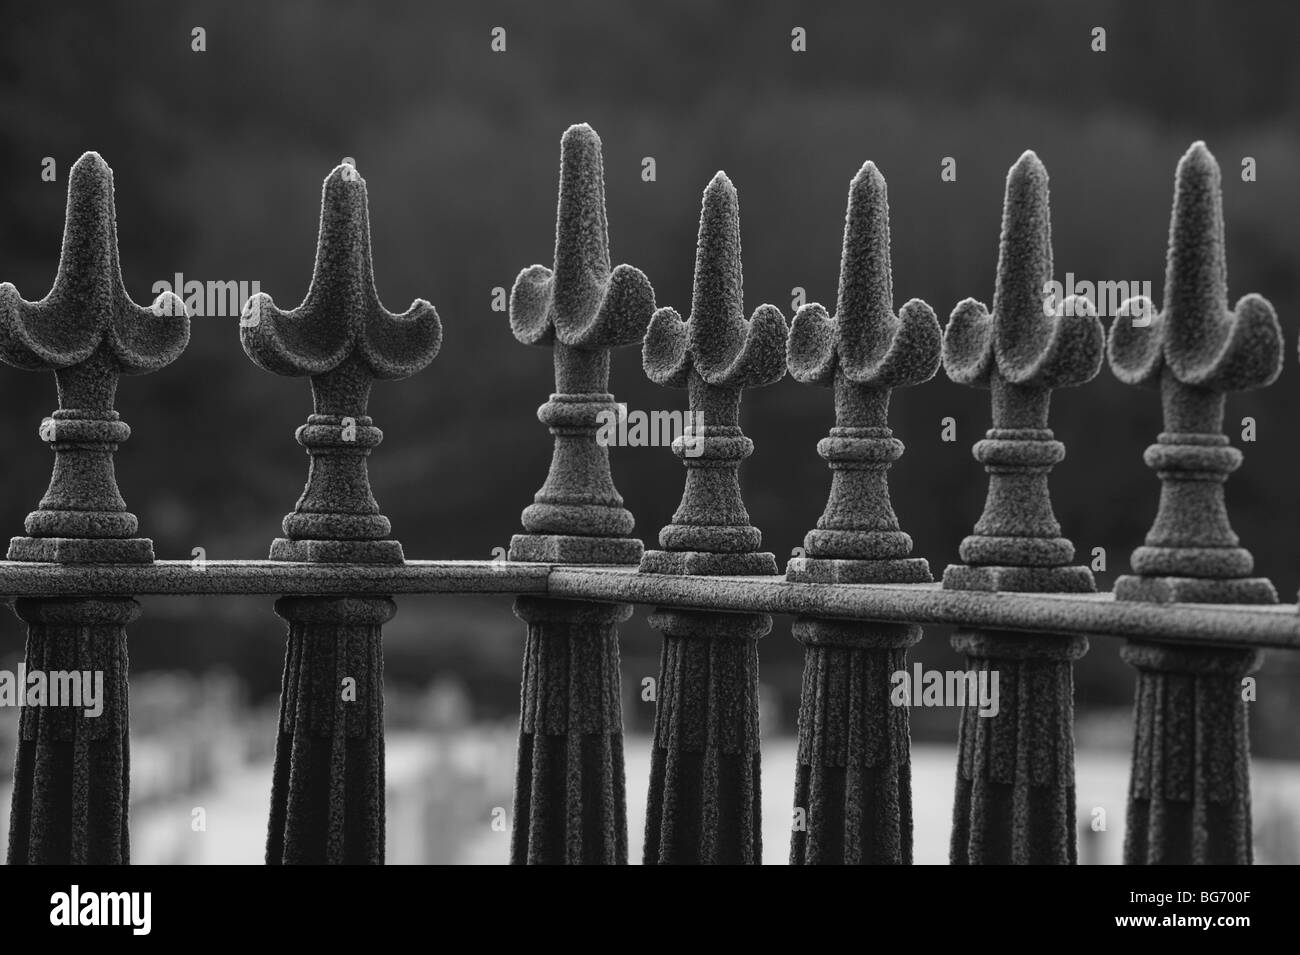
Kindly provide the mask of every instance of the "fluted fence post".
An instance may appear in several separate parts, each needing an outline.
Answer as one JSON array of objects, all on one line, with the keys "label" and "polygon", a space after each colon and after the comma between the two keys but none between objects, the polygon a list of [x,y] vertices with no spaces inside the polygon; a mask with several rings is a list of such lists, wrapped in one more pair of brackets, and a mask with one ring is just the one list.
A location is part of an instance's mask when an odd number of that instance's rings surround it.
[{"label": "fluted fence post", "polygon": [[[826,583],[914,583],[932,580],[926,559],[911,557],[912,539],[901,530],[889,498],[887,470],[904,452],[888,425],[888,407],[892,389],[931,379],[940,364],[941,329],[931,308],[913,298],[894,316],[886,181],[869,161],[851,183],[845,224],[836,315],[831,319],[819,304],[803,305],[792,323],[787,366],[796,380],[834,388],[835,426],[817,447],[833,473],[830,495],[817,525],[805,538],[805,556],[790,559],[786,572],[787,580]],[[793,633],[805,646],[799,722],[791,864],[910,864],[913,859],[909,709],[891,702],[892,674],[906,669],[906,648],[921,639],[921,626],[837,620],[807,616],[797,618]]]},{"label": "fluted fence post", "polygon": [[[777,382],[785,373],[788,327],[780,311],[770,304],[758,307],[749,321],[744,318],[738,197],[730,180],[720,171],[704,192],[698,237],[691,318],[686,322],[670,307],[655,311],[644,342],[643,365],[650,378],[661,385],[687,389],[691,424],[672,446],[688,470],[680,506],[658,538],[663,549],[645,552],[640,567],[642,573],[713,575],[778,573],[773,553],[759,551],[762,533],[751,524],[741,496],[737,470],[754,446],[738,425],[742,390]],[[769,632],[773,621],[767,614],[732,614],[659,608],[648,619],[664,636],[657,700],[644,854],[645,863],[761,863],[761,805],[757,639]]]},{"label": "fluted fence post", "polygon": [[[578,563],[633,564],[641,558],[643,543],[630,535],[635,523],[613,484],[607,446],[596,439],[603,418],[616,416],[619,408],[609,390],[609,351],[641,340],[654,308],[654,291],[641,271],[625,264],[611,270],[600,139],[590,125],[572,125],[562,136],[554,268],[534,264],[520,273],[511,292],[510,324],[518,341],[553,349],[556,391],[537,413],[554,437],[554,452],[546,481],[522,516],[525,533],[513,536],[508,559]],[[527,623],[511,855],[517,864],[627,863],[627,831],[617,624],[631,616],[631,605],[519,597],[514,612]]]},{"label": "fluted fence post", "polygon": [[[284,534],[271,545],[272,560],[335,564],[344,578],[347,564],[402,564],[405,558],[370,490],[366,458],[384,437],[366,412],[372,380],[404,378],[424,368],[436,355],[442,338],[438,314],[428,302],[418,299],[401,316],[387,312],[378,298],[372,274],[366,184],[354,167],[344,163],[325,178],[315,270],[306,298],[298,308],[284,313],[264,293],[250,298],[240,319],[242,347],[257,365],[279,375],[311,377],[313,412],[296,436],[312,459],[307,484],[293,512],[283,519]],[[282,597],[274,609],[289,624],[267,843],[267,864],[384,862],[384,768],[382,627],[397,609],[389,596]]]},{"label": "fluted fence post", "polygon": [[[148,308],[134,304],[125,291],[119,264],[112,171],[98,154],[86,152],[70,170],[64,235],[58,274],[51,292],[39,302],[26,302],[11,284],[0,285],[0,359],[22,369],[55,371],[60,407],[41,424],[40,435],[54,450],[55,462],[49,489],[25,522],[26,535],[10,541],[8,560],[50,563],[152,563],[153,541],[138,536],[138,519],[128,511],[116,484],[112,454],[131,432],[113,407],[119,375],[157,371],[178,357],[188,342],[190,324],[182,301],[166,292]],[[139,605],[127,593],[120,596],[17,599],[13,610],[28,625],[27,671],[78,673],[84,701],[90,679],[102,688],[97,712],[78,705],[26,705],[21,711],[7,858],[10,864],[129,864],[129,754],[126,625],[139,616]]]},{"label": "fluted fence post", "polygon": [[[1109,351],[1110,366],[1123,382],[1161,389],[1165,428],[1144,456],[1163,482],[1158,513],[1144,544],[1130,558],[1134,573],[1116,581],[1116,599],[1128,601],[1238,603],[1275,603],[1278,597],[1270,580],[1251,576],[1253,559],[1231,528],[1224,500],[1224,483],[1244,458],[1222,431],[1226,394],[1272,384],[1282,369],[1282,334],[1272,306],[1259,295],[1247,295],[1228,308],[1220,170],[1203,143],[1197,142],[1178,165],[1169,238],[1164,306],[1159,315],[1143,296],[1126,302],[1114,326]],[[1137,669],[1134,740],[1124,855],[1127,864],[1249,864],[1252,860],[1248,725],[1241,680],[1262,662],[1259,650],[1165,645],[1136,640],[1123,647],[1123,658]]]},{"label": "fluted fence post", "polygon": [[[961,564],[945,569],[944,589],[1027,592],[1090,592],[1096,586],[1087,566],[1070,566],[1075,551],[1053,515],[1047,475],[1066,453],[1048,425],[1052,390],[1088,381],[1099,372],[1104,333],[1089,302],[1071,295],[1049,316],[1044,297],[1053,273],[1047,171],[1033,152],[1026,152],[1012,168],[1007,181],[993,314],[971,298],[957,305],[945,330],[943,364],[953,381],[992,390],[992,428],[973,450],[990,475],[984,514],[960,547]],[[967,655],[970,679],[998,679],[998,712],[984,715],[968,693],[960,724],[957,781],[950,855],[952,863],[1072,864],[1076,862],[1072,663],[1087,651],[1086,637],[985,631],[961,628],[953,635],[952,646]]]}]

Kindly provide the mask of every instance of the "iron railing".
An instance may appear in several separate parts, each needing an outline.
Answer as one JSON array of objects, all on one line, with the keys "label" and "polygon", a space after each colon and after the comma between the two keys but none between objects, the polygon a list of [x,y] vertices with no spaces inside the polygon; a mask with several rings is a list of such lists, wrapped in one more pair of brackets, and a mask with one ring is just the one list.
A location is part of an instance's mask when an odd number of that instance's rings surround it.
[{"label": "iron railing", "polygon": [[[34,304],[0,285],[0,360],[24,369],[55,371],[60,405],[40,427],[56,456],[51,486],[0,564],[0,590],[28,626],[27,666],[105,673],[104,714],[27,706],[21,716],[9,844],[10,863],[127,863],[129,758],[126,633],[142,595],[272,594],[289,630],[266,860],[270,863],[384,861],[383,628],[400,593],[509,593],[527,626],[511,860],[522,863],[626,863],[627,832],[617,627],[639,603],[662,635],[644,862],[761,862],[757,642],[786,613],[805,649],[791,860],[798,863],[909,863],[913,854],[908,709],[890,696],[890,680],[927,624],[952,624],[971,673],[998,672],[1003,701],[993,717],[966,702],[961,721],[951,855],[953,863],[1075,863],[1072,667],[1094,636],[1121,638],[1137,681],[1125,862],[1250,863],[1252,855],[1244,677],[1260,664],[1260,648],[1300,648],[1300,617],[1254,569],[1227,522],[1222,483],[1242,459],[1221,431],[1226,393],[1271,383],[1281,370],[1281,333],[1270,305],[1258,295],[1227,305],[1219,168],[1200,143],[1178,165],[1163,311],[1134,299],[1107,335],[1086,299],[1043,305],[1052,270],[1046,170],[1029,152],[1009,172],[993,309],[962,301],[943,330],[930,307],[915,298],[894,312],[885,179],[869,162],[851,183],[836,315],[805,305],[791,322],[769,304],[744,318],[737,192],[721,172],[704,192],[690,317],[657,307],[645,275],[609,259],[600,141],[586,125],[564,133],[554,265],[525,268],[510,295],[510,323],[519,341],[552,348],[557,390],[538,412],[555,439],[551,469],[504,561],[408,561],[368,488],[367,458],[383,437],[366,411],[372,381],[410,376],[434,359],[442,339],[438,313],[421,299],[399,316],[381,306],[371,272],[366,182],[348,165],[325,180],[315,273],[303,304],[288,312],[255,295],[239,320],[244,351],[265,370],[311,380],[313,411],[296,436],[312,459],[307,486],[265,561],[157,561],[116,487],[112,455],[131,432],[113,408],[119,375],[149,373],[180,357],[189,337],[185,304],[168,292],[147,308],[128,299],[118,265],[112,172],[90,152],[71,171],[62,258],[53,290]],[[1163,481],[1158,519],[1113,593],[1099,593],[1053,516],[1047,474],[1065,454],[1047,419],[1052,390],[1089,381],[1106,359],[1121,381],[1160,389],[1166,426],[1145,458]],[[938,584],[897,523],[885,475],[904,450],[887,425],[891,390],[923,383],[942,367],[954,381],[991,390],[993,427],[974,450],[990,474],[986,510]],[[836,425],[817,447],[833,473],[827,509],[783,574],[744,510],[737,470],[754,446],[738,425],[742,391],[777,382],[786,374],[833,390]],[[619,408],[609,390],[609,350],[640,342],[649,378],[686,391],[693,423],[672,445],[688,470],[681,506],[647,552],[614,485],[599,425]]]}]

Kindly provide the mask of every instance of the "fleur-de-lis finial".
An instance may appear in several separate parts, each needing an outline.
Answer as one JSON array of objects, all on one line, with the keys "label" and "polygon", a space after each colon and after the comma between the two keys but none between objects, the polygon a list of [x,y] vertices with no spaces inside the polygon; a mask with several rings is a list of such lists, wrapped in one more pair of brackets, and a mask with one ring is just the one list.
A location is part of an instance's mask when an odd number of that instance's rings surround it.
[{"label": "fleur-de-lis finial", "polygon": [[616,489],[610,473],[607,447],[596,440],[602,415],[617,415],[618,407],[608,390],[610,349],[641,341],[655,304],[654,291],[643,272],[625,263],[611,270],[600,137],[588,124],[572,125],[562,136],[560,182],[553,269],[539,264],[524,269],[516,279],[510,299],[510,325],[518,341],[553,348],[556,392],[538,411],[539,420],[549,425],[556,442],[547,479],[521,517],[526,533],[512,537],[510,559],[596,563],[636,563],[644,545],[630,536],[635,521]]},{"label": "fleur-de-lis finial", "polygon": [[[931,308],[915,298],[894,314],[886,181],[872,162],[865,163],[851,182],[843,238],[838,299],[834,319],[818,304],[803,305],[792,323],[787,366],[800,382],[834,387],[836,424],[817,447],[833,472],[829,499],[815,529],[805,536],[805,554],[787,562],[787,580],[819,582],[928,582],[931,578],[927,560],[909,557],[913,541],[900,529],[890,501],[886,473],[904,451],[887,424],[891,390],[930,379],[940,366],[941,329]],[[920,626],[798,616],[792,632],[804,646],[804,671],[798,723],[799,735],[794,805],[805,811],[806,823],[791,836],[791,863],[911,863],[911,795],[907,708],[892,705],[888,688],[891,675],[906,669],[906,648],[921,639]]]},{"label": "fleur-de-lis finial", "polygon": [[[1117,600],[1275,604],[1278,595],[1269,579],[1251,576],[1254,559],[1232,530],[1224,502],[1224,481],[1243,461],[1222,430],[1227,393],[1267,386],[1280,375],[1283,335],[1271,304],[1259,295],[1245,295],[1229,310],[1220,169],[1203,142],[1194,143],[1179,162],[1170,228],[1163,310],[1158,314],[1145,296],[1127,301],[1112,329],[1108,358],[1113,372],[1125,383],[1160,388],[1165,428],[1144,456],[1162,482],[1159,510],[1145,541],[1131,556],[1132,573],[1116,580]],[[1247,704],[1243,698],[1242,679],[1262,664],[1261,650],[1247,646],[1192,646],[1132,639],[1121,650],[1121,657],[1137,670],[1134,740],[1124,847],[1125,864],[1249,864],[1253,858]]]},{"label": "fleur-de-lis finial", "polygon": [[[556,390],[537,412],[555,439],[548,478],[522,516],[525,532],[512,537],[509,559],[634,565],[643,555],[643,542],[630,536],[635,523],[612,482],[604,422],[616,421],[621,409],[609,392],[610,350],[640,340],[654,308],[654,291],[641,271],[625,264],[611,270],[600,138],[590,126],[579,123],[563,133],[553,269],[537,264],[523,270],[515,281],[510,304],[511,327],[518,341],[552,348]],[[514,612],[527,623],[514,824],[511,846],[512,862],[532,864],[627,862],[627,842],[623,779],[617,624],[632,614],[631,605],[519,597]]]},{"label": "fleur-de-lis finial", "polygon": [[944,573],[944,587],[954,589],[1033,591],[1091,591],[1096,587],[1088,567],[1068,566],[1074,555],[1073,544],[1062,536],[1051,506],[1047,478],[1050,468],[1064,458],[1065,449],[1047,426],[1051,392],[1056,388],[1081,384],[1096,376],[1102,360],[1104,333],[1090,302],[1075,295],[1049,309],[1048,289],[1052,279],[1052,254],[1047,171],[1033,151],[1026,151],[1011,169],[1007,181],[993,313],[971,298],[955,308],[944,334],[943,365],[951,380],[992,390],[992,428],[973,450],[991,475],[984,514],[959,549],[964,565],[950,565]]},{"label": "fleur-de-lis finial", "polygon": [[1163,479],[1159,512],[1145,542],[1130,558],[1135,575],[1121,577],[1114,588],[1118,599],[1229,602],[1276,602],[1276,591],[1267,579],[1250,577],[1254,560],[1231,529],[1222,493],[1225,480],[1242,462],[1242,453],[1230,446],[1222,428],[1226,393],[1268,386],[1280,375],[1283,335],[1271,304],[1257,293],[1243,296],[1232,310],[1228,308],[1220,170],[1203,142],[1194,143],[1179,162],[1170,232],[1163,311],[1155,315],[1153,303],[1141,296],[1125,302],[1111,332],[1109,364],[1120,381],[1161,389],[1165,430],[1146,452],[1146,461]]},{"label": "fleur-de-lis finial", "polygon": [[682,501],[671,523],[660,531],[661,551],[647,551],[641,562],[641,571],[683,574],[776,574],[775,555],[758,551],[762,533],[751,525],[740,494],[738,464],[752,453],[753,443],[739,428],[738,415],[742,390],[778,382],[785,374],[788,327],[780,310],[770,304],[759,306],[748,321],[744,317],[739,212],[736,189],[723,172],[718,172],[705,190],[699,227],[691,316],[685,323],[671,307],[655,311],[643,345],[643,365],[648,376],[658,384],[687,389],[693,426],[672,447],[688,469]]},{"label": "fleur-de-lis finial", "polygon": [[[738,425],[742,389],[774,383],[785,374],[788,327],[778,308],[761,305],[747,322],[744,317],[738,199],[730,180],[720,171],[705,190],[698,234],[691,316],[685,323],[674,309],[657,309],[646,335],[642,356],[645,373],[658,384],[688,389],[690,420],[672,447],[688,469],[680,507],[658,537],[663,550],[646,551],[639,568],[642,573],[718,575],[778,573],[774,554],[758,551],[762,535],[750,522],[740,494],[737,468],[754,447]],[[737,614],[658,608],[648,621],[663,637],[643,860],[648,864],[759,864],[762,855],[757,640],[770,631],[773,619],[765,614]]]},{"label": "fleur-de-lis finial", "polygon": [[372,380],[405,378],[426,367],[439,351],[442,333],[438,314],[426,300],[418,299],[401,315],[387,311],[378,298],[373,274],[365,181],[352,165],[344,163],[333,170],[324,183],[315,270],[304,302],[292,311],[281,311],[264,292],[250,298],[241,317],[241,339],[245,352],[260,367],[280,375],[311,378],[314,412],[296,434],[312,458],[307,485],[293,512],[283,519],[285,536],[272,543],[272,560],[327,562],[402,563],[401,543],[388,538],[391,523],[381,514],[369,486],[366,458],[383,436],[366,412]]},{"label": "fleur-de-lis finial", "polygon": [[[944,588],[988,591],[1091,592],[1096,584],[1088,566],[1070,566],[1075,547],[1063,536],[1052,509],[1047,480],[1050,468],[1064,458],[1065,448],[1048,426],[1052,390],[1089,381],[1099,371],[1105,335],[1090,302],[1074,295],[1057,304],[1052,295],[1052,254],[1047,171],[1034,153],[1026,151],[1011,169],[1007,180],[993,311],[970,299],[958,304],[945,331],[943,365],[954,382],[992,389],[992,427],[973,450],[990,475],[986,507],[973,533],[960,543],[961,565],[949,565],[943,577]],[[1003,707],[989,719],[968,701],[960,721],[957,784],[950,855],[953,864],[1069,864],[1076,861],[1072,663],[1088,649],[1085,637],[958,629],[949,642],[967,658],[968,675],[1001,674]],[[1014,815],[1016,826],[1003,825]]]},{"label": "fleur-de-lis finial", "polygon": [[112,170],[96,152],[86,152],[70,170],[63,242],[57,275],[51,291],[37,303],[24,300],[11,283],[0,284],[0,360],[23,369],[55,371],[60,406],[42,425],[41,434],[57,455],[51,483],[37,510],[25,518],[26,537],[12,538],[7,559],[55,562],[149,562],[154,559],[152,540],[137,537],[138,519],[128,511],[116,485],[112,454],[131,432],[113,407],[119,374],[146,374],[166,366],[181,354],[189,341],[189,320],[183,301],[169,291],[161,294],[149,308],[135,304],[127,294],[120,271]]},{"label": "fleur-de-lis finial", "polygon": [[832,486],[826,508],[817,525],[805,538],[806,555],[789,560],[787,579],[829,582],[923,582],[931,579],[927,561],[910,557],[912,539],[900,529],[889,498],[886,471],[903,454],[903,446],[888,427],[888,406],[892,389],[929,380],[939,368],[942,336],[934,311],[920,299],[910,299],[895,316],[889,242],[889,212],[885,180],[872,162],[865,163],[851,183],[844,235],[836,317],[830,318],[820,304],[807,304],[798,311],[790,329],[788,366],[792,375],[801,382],[834,387],[837,424],[817,448],[833,470]]}]

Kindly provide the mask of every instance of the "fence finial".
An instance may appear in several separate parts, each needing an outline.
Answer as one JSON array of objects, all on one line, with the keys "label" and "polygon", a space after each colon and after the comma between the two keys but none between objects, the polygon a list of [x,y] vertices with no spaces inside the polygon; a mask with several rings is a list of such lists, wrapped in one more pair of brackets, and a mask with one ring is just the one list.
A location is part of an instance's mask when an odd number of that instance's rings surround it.
[{"label": "fence finial", "polygon": [[1242,455],[1222,432],[1226,393],[1268,386],[1279,376],[1282,363],[1282,333],[1271,303],[1257,294],[1244,295],[1231,310],[1228,306],[1219,166],[1202,142],[1194,143],[1179,162],[1169,237],[1164,309],[1158,315],[1149,299],[1139,296],[1124,303],[1110,335],[1109,362],[1116,376],[1125,383],[1161,388],[1165,430],[1144,457],[1162,479],[1161,505],[1144,545],[1135,550],[1130,561],[1135,575],[1120,577],[1115,588],[1118,599],[1217,602],[1276,602],[1276,594],[1269,580],[1250,577],[1254,561],[1232,530],[1224,502],[1224,481],[1241,465]]},{"label": "fence finial", "polygon": [[[1071,565],[1075,547],[1062,535],[1052,509],[1046,476],[1066,452],[1049,427],[1050,397],[1055,388],[1080,384],[1096,376],[1102,360],[1104,333],[1090,302],[1074,295],[1057,304],[1051,297],[1052,253],[1047,171],[1036,155],[1027,150],[1010,170],[1007,180],[993,312],[969,298],[957,306],[945,331],[943,365],[954,382],[992,389],[992,428],[973,450],[990,475],[984,514],[959,549],[964,564],[948,566],[942,579],[945,589],[996,591],[1085,592],[1096,589],[1090,569]],[[961,718],[951,857],[953,864],[1002,863],[1068,864],[1076,862],[1072,662],[1087,651],[1087,638],[958,629],[950,642],[967,656],[969,686],[1000,677],[1001,711],[986,715],[968,694]]]},{"label": "fence finial", "polygon": [[607,448],[596,440],[601,414],[616,415],[619,409],[609,391],[609,350],[641,340],[654,308],[654,292],[644,273],[628,264],[610,267],[600,138],[588,124],[571,125],[562,137],[560,184],[553,269],[537,264],[524,269],[516,279],[510,298],[510,325],[518,341],[553,347],[556,392],[537,414],[556,437],[553,458],[546,481],[522,516],[526,533],[511,539],[510,559],[598,563],[634,563],[640,559],[644,545],[629,535],[635,525],[612,481]]},{"label": "fence finial", "polygon": [[[931,308],[915,298],[894,315],[886,182],[873,163],[867,161],[851,182],[844,230],[836,317],[830,318],[820,304],[803,305],[792,322],[787,366],[800,382],[834,387],[836,425],[817,448],[832,470],[831,492],[823,514],[805,540],[806,556],[791,558],[785,571],[788,580],[833,583],[931,581],[927,560],[909,557],[913,541],[900,529],[890,501],[886,473],[904,451],[887,424],[891,389],[929,380],[939,368],[942,332]],[[913,859],[908,708],[891,703],[891,675],[906,669],[906,648],[921,639],[921,626],[798,617],[793,634],[805,645],[794,806],[804,817],[790,838],[792,864],[907,864]]]},{"label": "fence finial", "polygon": [[[692,574],[777,574],[774,554],[758,552],[762,534],[750,524],[740,493],[737,468],[754,447],[738,425],[742,389],[774,383],[785,375],[787,326],[778,308],[761,305],[748,322],[744,319],[738,201],[732,182],[720,171],[705,190],[699,226],[691,317],[685,324],[673,308],[658,309],[652,319],[643,347],[643,367],[652,381],[689,390],[690,424],[672,446],[688,470],[679,510],[658,537],[664,550],[646,551],[639,569],[645,573]],[[646,864],[691,863],[758,864],[762,854],[757,640],[771,630],[772,618],[764,614],[730,614],[659,608],[648,620],[664,637],[657,701],[644,858]]]},{"label": "fence finial", "polygon": [[[131,431],[113,407],[119,375],[154,372],[179,357],[189,340],[189,318],[182,300],[170,292],[160,294],[151,307],[137,306],[126,293],[119,265],[112,171],[97,153],[87,152],[71,168],[60,264],[52,290],[38,302],[26,302],[11,284],[0,285],[0,360],[24,369],[55,371],[60,407],[42,424],[41,435],[54,449],[55,463],[48,491],[24,525],[29,536],[12,538],[7,559],[59,563],[150,563],[155,558],[151,539],[135,537],[139,526],[117,490],[112,454]],[[124,864],[129,862],[129,715],[127,705],[126,625],[139,616],[139,604],[128,596],[17,599],[12,609],[28,626],[26,665],[32,670],[103,674],[103,711],[91,717],[78,707],[25,707],[20,718],[8,856],[11,864]]]},{"label": "fence finial", "polygon": [[[1179,162],[1169,236],[1164,307],[1158,315],[1144,296],[1125,302],[1111,332],[1109,362],[1118,379],[1129,383],[1161,389],[1165,429],[1144,456],[1163,482],[1158,513],[1144,543],[1130,557],[1134,574],[1120,577],[1114,589],[1118,600],[1273,604],[1278,598],[1270,580],[1251,576],[1253,559],[1231,528],[1224,500],[1224,481],[1243,461],[1222,430],[1227,393],[1265,386],[1277,379],[1282,365],[1282,332],[1271,304],[1259,295],[1247,295],[1228,308],[1220,170],[1204,143],[1194,143]],[[1261,664],[1262,652],[1252,648],[1211,648],[1132,641],[1123,648],[1121,656],[1138,670],[1133,755],[1124,853],[1128,864],[1245,864],[1253,859],[1250,801],[1248,722],[1241,680]]]},{"label": "fence finial", "polygon": [[14,766],[7,863],[50,865],[118,865],[130,862],[129,801],[130,734],[129,730],[127,625],[139,617],[141,605],[129,597],[42,597],[15,599],[13,612],[27,624],[26,666],[29,672],[91,674],[102,675],[101,711],[90,716],[78,706],[23,706],[19,718],[17,752]]},{"label": "fence finial", "polygon": [[62,250],[56,279],[49,293],[36,303],[24,300],[11,283],[0,284],[0,360],[23,369],[55,371],[60,405],[41,426],[41,438],[49,442],[56,455],[52,481],[37,510],[25,518],[26,537],[12,538],[7,559],[63,563],[94,562],[151,562],[154,558],[152,540],[135,537],[139,524],[119,494],[113,467],[113,452],[131,433],[113,406],[120,374],[144,374],[163,368],[180,355],[189,341],[189,318],[182,300],[170,292],[161,293],[150,308],[135,304],[126,293],[119,263],[112,170],[97,152],[86,152],[70,171]]},{"label": "fence finial", "polygon": [[955,308],[944,335],[943,365],[954,382],[992,389],[992,429],[973,451],[991,474],[984,514],[959,549],[965,565],[951,565],[944,574],[945,588],[1026,591],[1090,591],[1096,588],[1088,568],[1067,566],[1075,553],[1071,542],[1062,537],[1052,510],[1047,481],[1048,470],[1064,457],[1065,450],[1047,426],[1052,389],[1084,383],[1097,375],[1102,359],[1104,334],[1090,301],[1071,295],[1049,315],[1047,288],[1053,274],[1047,171],[1033,151],[1026,151],[1011,169],[1007,181],[996,286],[992,314],[974,299],[966,299]]},{"label": "fence finial", "polygon": [[[553,269],[537,264],[523,270],[514,283],[510,304],[510,324],[518,341],[552,347],[556,390],[537,412],[554,437],[553,456],[545,483],[521,516],[525,532],[512,537],[509,559],[633,565],[641,559],[644,544],[631,536],[635,521],[615,487],[610,470],[608,447],[598,439],[602,419],[616,420],[621,410],[609,390],[610,350],[641,340],[654,308],[654,291],[643,273],[629,265],[610,266],[601,141],[590,125],[578,124],[563,133]],[[511,859],[520,864],[624,863],[628,860],[617,625],[631,615],[632,606],[520,597],[514,611],[527,625]]]},{"label": "fence finial", "polygon": [[744,319],[739,211],[736,190],[724,172],[719,171],[705,190],[699,227],[691,317],[685,323],[673,308],[659,308],[653,315],[643,346],[643,366],[648,376],[659,385],[688,389],[691,428],[672,447],[688,469],[681,505],[659,537],[663,550],[647,552],[640,563],[643,572],[684,574],[775,574],[777,570],[774,554],[758,552],[762,533],[751,525],[741,497],[737,468],[754,447],[738,426],[739,405],[743,389],[773,384],[785,375],[788,328],[780,309],[768,304],[759,306],[748,321]]},{"label": "fence finial", "polygon": [[[385,310],[375,288],[371,255],[366,184],[353,165],[346,163],[335,168],[324,182],[315,269],[306,297],[296,309],[281,312],[265,293],[250,298],[241,317],[241,341],[248,356],[263,369],[285,376],[310,376],[314,411],[295,436],[312,457],[307,484],[293,512],[283,519],[285,537],[273,541],[270,559],[322,563],[402,564],[403,551],[371,493],[365,459],[384,437],[365,411],[373,379],[402,379],[428,366],[439,350],[442,332],[438,314],[428,302],[419,298],[400,316]],[[396,605],[386,596],[284,597],[274,607],[289,625],[266,855],[268,864],[381,863],[385,852],[382,626],[395,615]]]},{"label": "fence finial", "polygon": [[405,378],[427,366],[439,351],[442,331],[437,313],[427,301],[418,299],[401,315],[388,312],[378,298],[372,270],[366,184],[354,167],[345,163],[334,169],[324,182],[315,270],[303,304],[285,313],[264,292],[251,297],[240,319],[241,342],[247,355],[260,367],[280,375],[311,378],[314,412],[296,434],[312,458],[307,485],[293,512],[283,519],[285,537],[274,540],[271,559],[324,562],[402,563],[401,543],[388,539],[391,523],[381,514],[369,486],[366,458],[383,436],[366,412],[372,380]]},{"label": "fence finial", "polygon": [[888,407],[892,389],[929,380],[939,369],[942,335],[932,308],[919,299],[910,299],[896,316],[894,312],[889,243],[889,215],[886,182],[873,163],[867,161],[851,183],[844,235],[836,317],[830,318],[821,304],[809,303],[797,312],[790,333],[788,365],[792,375],[801,382],[834,387],[837,424],[817,448],[832,470],[832,487],[824,513],[805,539],[806,556],[793,558],[787,564],[787,579],[826,582],[921,582],[931,580],[927,561],[910,557],[912,539],[900,529],[889,498],[886,471],[903,453],[903,446],[888,427]]}]

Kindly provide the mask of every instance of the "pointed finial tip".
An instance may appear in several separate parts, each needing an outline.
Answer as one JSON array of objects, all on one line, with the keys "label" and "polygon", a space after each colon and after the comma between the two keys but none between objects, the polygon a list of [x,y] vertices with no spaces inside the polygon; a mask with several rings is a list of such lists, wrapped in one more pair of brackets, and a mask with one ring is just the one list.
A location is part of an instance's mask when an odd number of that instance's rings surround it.
[{"label": "pointed finial tip", "polygon": [[578,142],[582,141],[600,143],[599,136],[590,124],[584,122],[570,125],[565,131],[562,137],[562,143]]},{"label": "pointed finial tip", "polygon": [[719,170],[710,181],[703,194],[702,205],[705,211],[712,210],[716,211],[728,210],[728,215],[735,215],[738,208],[738,194],[733,184],[724,171]]},{"label": "pointed finial tip", "polygon": [[1190,146],[1179,162],[1179,171],[1187,170],[1208,171],[1214,171],[1218,169],[1217,162],[1203,140],[1198,140]]},{"label": "pointed finial tip", "polygon": [[1026,150],[1011,168],[1007,177],[1008,198],[1014,193],[1032,197],[1032,201],[1046,203],[1048,178],[1046,167],[1033,150]]},{"label": "pointed finial tip", "polygon": [[65,222],[65,237],[70,234],[69,230],[79,229],[78,222],[87,221],[83,219],[87,214],[93,218],[106,214],[111,217],[114,206],[114,179],[112,169],[97,152],[87,151],[75,162],[69,171],[67,186],[67,199],[70,211],[75,204],[80,212],[67,216]]},{"label": "pointed finial tip", "polygon": [[874,162],[868,159],[860,168],[852,181],[852,185],[857,186],[866,183],[874,185],[883,184],[884,180],[883,176]]},{"label": "pointed finial tip", "polygon": [[96,151],[92,150],[88,150],[81,155],[74,165],[74,168],[81,168],[90,167],[107,169],[108,165],[101,155]]},{"label": "pointed finial tip", "polygon": [[1014,172],[1026,172],[1044,170],[1044,165],[1033,149],[1026,149],[1018,159],[1012,168]]},{"label": "pointed finial tip", "polygon": [[596,131],[586,122],[569,126],[562,136],[561,145],[562,161],[568,163],[576,162],[582,165],[588,165],[601,162],[602,143]]},{"label": "pointed finial tip", "polygon": [[74,164],[70,172],[70,178],[82,181],[103,182],[112,181],[112,170],[100,154],[95,151],[86,151]]},{"label": "pointed finial tip", "polygon": [[328,186],[340,181],[349,182],[359,182],[364,184],[364,180],[354,164],[347,162],[342,162],[335,167],[326,178],[326,185]]},{"label": "pointed finial tip", "polygon": [[561,162],[563,167],[587,176],[597,173],[603,165],[601,140],[593,128],[585,123],[571,125],[565,130],[561,142]]}]

